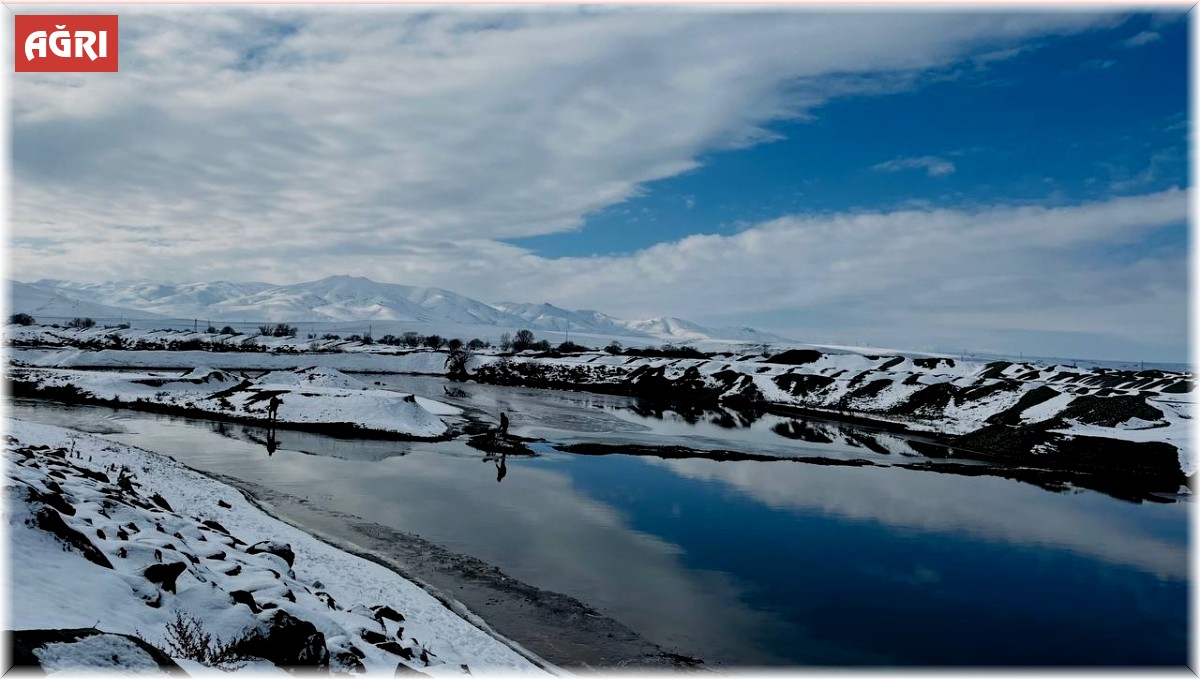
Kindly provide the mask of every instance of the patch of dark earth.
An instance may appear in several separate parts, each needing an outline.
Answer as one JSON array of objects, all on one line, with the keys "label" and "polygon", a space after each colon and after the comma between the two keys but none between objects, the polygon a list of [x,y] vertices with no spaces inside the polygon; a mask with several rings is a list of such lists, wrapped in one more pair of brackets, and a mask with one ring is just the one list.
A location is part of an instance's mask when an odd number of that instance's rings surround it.
[{"label": "patch of dark earth", "polygon": [[452,551],[419,536],[361,519],[355,516],[311,504],[308,500],[281,493],[261,485],[220,474],[203,472],[242,491],[255,504],[273,516],[343,550],[382,565],[417,583],[446,606],[483,630],[513,641],[549,663],[578,670],[649,669],[704,669],[703,660],[661,648],[619,622],[604,615],[573,597],[537,588],[504,574],[500,569],[474,557]]}]

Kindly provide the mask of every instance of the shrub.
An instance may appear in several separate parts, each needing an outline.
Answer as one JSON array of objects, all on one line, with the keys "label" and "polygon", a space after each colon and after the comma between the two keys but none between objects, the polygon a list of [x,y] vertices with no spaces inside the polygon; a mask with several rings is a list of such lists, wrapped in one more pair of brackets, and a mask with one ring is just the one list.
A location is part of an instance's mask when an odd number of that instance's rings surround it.
[{"label": "shrub", "polygon": [[467,343],[467,347],[472,350],[477,350],[487,347],[487,343],[480,339],[474,338]]},{"label": "shrub", "polygon": [[275,337],[294,337],[297,333],[297,327],[282,323],[277,325],[272,329],[271,334]]},{"label": "shrub", "polygon": [[621,342],[613,340],[605,347],[605,351],[611,354],[619,354],[623,351],[623,346]]},{"label": "shrub", "polygon": [[509,332],[504,332],[500,337],[499,344],[500,348],[504,351],[509,351],[512,347],[512,336]]},{"label": "shrub", "polygon": [[448,340],[447,344],[447,348],[452,352],[457,350],[464,345],[463,344],[462,340],[458,338],[453,338]]},{"label": "shrub", "polygon": [[161,649],[168,656],[186,659],[225,671],[232,671],[241,669],[248,658],[234,650],[239,644],[247,641],[249,634],[224,643],[205,630],[199,620],[189,615],[176,611],[173,621],[167,623],[164,639],[166,647]]},{"label": "shrub", "polygon": [[211,334],[216,334],[219,332],[218,331],[215,326],[209,325],[206,330],[206,333]]},{"label": "shrub", "polygon": [[220,334],[225,335],[235,335],[239,334],[231,326],[227,325],[220,330]]},{"label": "shrub", "polygon": [[66,324],[66,328],[87,329],[95,326],[95,321],[89,317],[76,317]]},{"label": "shrub", "polygon": [[590,351],[590,347],[583,346],[569,341],[565,341],[557,347],[557,351],[565,353]]},{"label": "shrub", "polygon": [[415,348],[421,346],[424,342],[424,337],[420,334],[416,332],[405,332],[403,336],[403,342],[405,347]]},{"label": "shrub", "polygon": [[551,347],[549,341],[544,339],[531,343],[528,348],[537,351],[543,351],[541,352],[549,351]]},{"label": "shrub", "polygon": [[33,325],[35,323],[35,319],[31,315],[24,313],[19,313],[11,315],[9,323],[25,326]]},{"label": "shrub", "polygon": [[446,340],[437,334],[426,336],[423,344],[427,347],[434,349],[438,349],[445,345]]},{"label": "shrub", "polygon": [[337,334],[327,333],[320,338],[326,340],[340,340],[341,336]]}]

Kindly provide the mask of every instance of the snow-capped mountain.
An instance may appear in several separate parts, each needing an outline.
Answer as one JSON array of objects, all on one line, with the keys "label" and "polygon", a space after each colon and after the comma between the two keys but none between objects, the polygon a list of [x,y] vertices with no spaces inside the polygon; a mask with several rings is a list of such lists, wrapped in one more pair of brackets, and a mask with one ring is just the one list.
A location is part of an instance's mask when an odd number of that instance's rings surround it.
[{"label": "snow-capped mountain", "polygon": [[750,341],[781,341],[785,339],[749,328],[711,329],[676,318],[624,320],[593,310],[568,310],[546,303],[539,304],[504,302],[490,305],[444,289],[379,283],[361,277],[335,276],[312,282],[280,286],[261,283],[233,283],[222,281],[209,283],[169,284],[145,281],[127,281],[90,284],[44,279],[32,284],[13,283],[12,310],[33,313],[37,295],[50,296],[75,305],[95,305],[95,312],[77,311],[72,314],[113,317],[136,314],[208,320],[214,323],[392,321],[452,325],[492,326],[613,336],[648,337],[672,341],[689,341],[711,339]]},{"label": "snow-capped mountain", "polygon": [[158,314],[130,308],[116,307],[59,294],[53,289],[47,289],[37,284],[32,285],[9,280],[10,312],[14,313],[21,312],[30,314],[48,323],[79,317],[125,319],[143,319],[162,318]]}]

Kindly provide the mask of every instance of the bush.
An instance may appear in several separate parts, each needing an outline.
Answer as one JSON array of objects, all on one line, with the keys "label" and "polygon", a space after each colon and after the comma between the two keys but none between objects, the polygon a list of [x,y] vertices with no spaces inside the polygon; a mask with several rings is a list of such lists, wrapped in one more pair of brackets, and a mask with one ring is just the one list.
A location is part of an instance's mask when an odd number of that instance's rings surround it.
[{"label": "bush", "polygon": [[274,327],[271,333],[275,337],[294,337],[297,333],[297,327],[281,323]]},{"label": "bush", "polygon": [[365,345],[371,345],[375,342],[369,333],[362,336],[361,343]]},{"label": "bush", "polygon": [[33,325],[35,323],[35,319],[31,315],[24,313],[18,313],[12,315],[10,318],[10,323],[25,326]]},{"label": "bush", "polygon": [[584,346],[568,341],[565,341],[557,347],[557,351],[565,353],[575,353],[588,351],[592,350],[588,347]]},{"label": "bush", "polygon": [[512,347],[512,336],[509,332],[504,332],[500,337],[499,344],[500,348],[504,351],[509,351]]},{"label": "bush", "polygon": [[487,347],[487,343],[480,339],[474,338],[467,343],[467,347],[472,350],[477,350]]},{"label": "bush", "polygon": [[85,329],[91,328],[95,326],[95,321],[89,317],[76,317],[66,324],[66,328]]},{"label": "bush", "polygon": [[446,340],[437,334],[426,336],[423,344],[429,348],[438,349],[445,345]]},{"label": "bush", "polygon": [[455,351],[463,346],[462,340],[458,338],[453,338],[448,340],[447,344],[447,348],[451,351]]},{"label": "bush", "polygon": [[227,325],[220,330],[220,334],[225,335],[235,335],[240,334],[234,330],[231,326]]},{"label": "bush", "polygon": [[605,347],[605,351],[609,353],[614,355],[622,353],[623,347],[621,342],[613,340]]},{"label": "bush", "polygon": [[166,625],[166,632],[164,636],[165,648],[160,649],[168,656],[186,659],[225,671],[241,670],[247,658],[233,649],[248,639],[248,635],[227,642],[223,642],[204,629],[199,620],[176,610],[173,620]]},{"label": "bush", "polygon": [[320,338],[326,340],[340,340],[341,336],[337,334],[327,333]]},{"label": "bush", "polygon": [[211,334],[216,334],[219,332],[218,331],[215,326],[209,325],[206,330],[206,333]]},{"label": "bush", "polygon": [[424,337],[420,334],[416,332],[405,332],[403,336],[403,343],[405,347],[416,348],[420,346],[424,343]]},{"label": "bush", "polygon": [[541,340],[536,342],[531,343],[528,348],[536,351],[540,351],[544,352],[550,350],[550,344],[548,340]]}]

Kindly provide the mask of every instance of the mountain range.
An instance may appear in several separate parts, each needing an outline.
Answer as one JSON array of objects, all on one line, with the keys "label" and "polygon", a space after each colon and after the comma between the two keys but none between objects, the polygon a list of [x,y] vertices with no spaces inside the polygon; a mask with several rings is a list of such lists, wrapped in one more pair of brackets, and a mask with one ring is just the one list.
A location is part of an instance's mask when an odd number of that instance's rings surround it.
[{"label": "mountain range", "polygon": [[223,282],[174,284],[145,281],[123,281],[88,284],[46,278],[30,284],[10,280],[11,310],[45,318],[84,316],[108,319],[198,318],[214,324],[260,322],[286,322],[333,323],[353,321],[404,322],[438,325],[463,325],[582,333],[591,335],[654,338],[673,341],[725,340],[775,343],[786,339],[751,328],[710,328],[672,317],[626,321],[594,310],[570,310],[547,304],[502,302],[487,304],[445,289],[380,283],[362,277],[334,276],[311,282],[288,285]]}]

